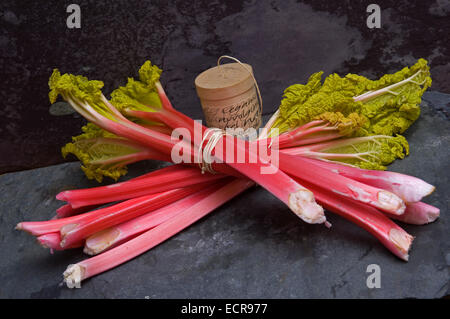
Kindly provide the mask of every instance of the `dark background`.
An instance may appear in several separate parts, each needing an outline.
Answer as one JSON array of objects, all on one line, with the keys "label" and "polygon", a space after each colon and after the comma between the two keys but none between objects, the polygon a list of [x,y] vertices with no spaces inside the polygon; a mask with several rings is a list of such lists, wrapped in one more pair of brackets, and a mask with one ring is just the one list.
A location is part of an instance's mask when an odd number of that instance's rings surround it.
[{"label": "dark background", "polygon": [[[293,83],[304,82],[311,73],[321,70],[343,74],[353,72],[374,78],[412,64],[420,57],[429,59],[433,80],[432,90],[450,93],[450,45],[448,38],[450,27],[450,2],[445,0],[423,1],[376,1],[382,8],[381,29],[368,29],[366,25],[366,6],[374,1],[242,1],[145,1],[141,0],[93,1],[31,1],[3,0],[0,5],[0,65],[2,84],[0,90],[0,173],[49,165],[63,161],[59,149],[77,133],[84,120],[76,114],[68,114],[62,103],[51,108],[47,96],[48,91],[47,82],[53,68],[58,67],[61,71],[85,75],[105,82],[105,94],[124,82],[127,76],[135,76],[140,65],[148,58],[164,69],[162,81],[175,106],[195,119],[202,117],[193,82],[197,74],[215,64],[218,56],[228,53],[253,66],[262,91],[265,115],[277,108],[284,88]],[[81,29],[68,29],[66,8],[71,2],[81,5]]]}]

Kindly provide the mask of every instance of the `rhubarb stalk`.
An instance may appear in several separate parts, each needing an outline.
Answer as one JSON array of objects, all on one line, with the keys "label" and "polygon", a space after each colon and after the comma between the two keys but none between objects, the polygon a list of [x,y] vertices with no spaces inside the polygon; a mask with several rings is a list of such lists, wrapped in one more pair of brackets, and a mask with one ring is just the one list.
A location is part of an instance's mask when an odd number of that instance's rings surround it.
[{"label": "rhubarb stalk", "polygon": [[66,201],[70,204],[72,208],[101,204],[143,196],[158,193],[177,188],[187,187],[204,183],[210,183],[224,177],[222,174],[200,174],[198,168],[182,166],[183,165],[171,165],[135,179],[106,186],[100,186],[95,188],[63,191],[56,196],[57,199]]},{"label": "rhubarb stalk", "polygon": [[306,181],[317,186],[324,186],[330,191],[342,197],[347,197],[367,204],[393,214],[399,215],[403,214],[406,207],[402,199],[393,193],[385,190],[370,186],[332,172],[300,156],[293,156],[280,153],[280,167],[286,172],[296,177],[302,181]]},{"label": "rhubarb stalk", "polygon": [[434,191],[435,187],[418,178],[403,174],[389,171],[367,170],[340,164],[317,160],[309,159],[304,159],[304,161],[309,161],[332,172],[372,186],[384,189],[393,193],[401,197],[404,201],[409,203],[418,202],[424,197],[429,195]]},{"label": "rhubarb stalk", "polygon": [[389,218],[395,219],[408,224],[421,225],[427,224],[435,221],[439,217],[440,213],[440,209],[431,205],[421,202],[416,202],[414,203],[407,203],[405,213],[401,215],[394,215],[388,214]]},{"label": "rhubarb stalk", "polygon": [[[204,185],[198,185],[188,188],[176,189],[161,193],[149,195],[131,199],[117,204],[92,211],[82,214],[64,218],[45,221],[22,222],[16,225],[16,229],[25,231],[33,235],[38,236],[50,233],[59,232],[64,229],[62,236],[71,229],[74,231],[83,225],[89,225],[94,222],[101,223],[114,223],[115,220],[119,220],[118,223],[123,222],[125,217],[130,218],[143,214],[153,209],[159,208],[171,202],[192,194],[202,188]],[[123,216],[119,215],[123,212]]]},{"label": "rhubarb stalk", "polygon": [[327,191],[322,188],[312,184],[306,183],[309,189],[313,191],[319,203],[328,210],[345,218],[356,224],[369,232],[373,235],[388,249],[395,255],[403,260],[407,261],[409,257],[408,253],[414,238],[393,222],[381,212],[374,208],[362,203],[346,198],[338,198],[333,194]]},{"label": "rhubarb stalk", "polygon": [[162,207],[182,198],[193,194],[205,186],[200,184],[188,188],[176,189],[156,194],[149,195],[128,200],[115,205],[94,211],[86,218],[77,222],[64,225],[60,230],[62,239],[61,242],[61,247],[68,247],[74,243],[84,239],[100,230],[119,224],[123,222],[142,215],[148,212]]},{"label": "rhubarb stalk", "polygon": [[90,255],[95,255],[105,250],[122,243],[170,219],[186,210],[224,186],[226,180],[223,182],[207,187],[192,195],[156,210],[136,218],[130,220],[110,228],[105,229],[86,238],[84,252]]}]

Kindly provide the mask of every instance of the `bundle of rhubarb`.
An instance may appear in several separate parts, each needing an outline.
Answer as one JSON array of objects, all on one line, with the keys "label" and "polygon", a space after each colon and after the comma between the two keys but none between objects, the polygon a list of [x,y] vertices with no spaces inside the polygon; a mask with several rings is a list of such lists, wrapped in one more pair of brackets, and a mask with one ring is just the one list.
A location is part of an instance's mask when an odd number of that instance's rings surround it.
[{"label": "bundle of rhubarb", "polygon": [[343,77],[333,73],[322,82],[321,73],[313,74],[305,85],[296,84],[286,89],[279,109],[269,121],[258,139],[246,141],[209,129],[174,109],[159,82],[161,70],[148,61],[139,69],[139,79],[129,78],[126,85],[114,90],[108,99],[102,93],[103,82],[54,71],[49,81],[51,103],[60,96],[90,122],[82,128],[83,132],[61,150],[64,156],[71,153],[77,156],[87,177],[101,182],[104,176],[116,179],[127,173],[126,165],[151,158],[174,164],[127,181],[88,189],[62,191],[56,198],[67,203],[57,210],[57,216],[49,221],[20,222],[16,228],[34,235],[42,246],[55,250],[83,247],[86,254],[95,256],[68,267],[64,274],[65,281],[72,285],[134,258],[169,238],[252,186],[258,184],[277,197],[306,223],[331,225],[325,219],[323,207],[357,224],[375,236],[384,246],[401,259],[407,260],[413,237],[391,220],[393,219],[412,224],[426,224],[439,217],[439,209],[422,202],[422,198],[434,190],[433,186],[415,177],[383,170],[389,163],[408,154],[408,142],[401,134],[419,117],[421,96],[431,83],[427,62],[421,58],[415,65],[374,81],[351,73]]}]

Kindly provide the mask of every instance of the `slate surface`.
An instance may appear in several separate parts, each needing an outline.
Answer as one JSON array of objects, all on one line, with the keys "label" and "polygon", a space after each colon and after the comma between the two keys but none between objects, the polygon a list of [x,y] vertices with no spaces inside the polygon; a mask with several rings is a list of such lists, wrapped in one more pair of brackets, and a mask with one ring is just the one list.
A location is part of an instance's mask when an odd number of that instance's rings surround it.
[{"label": "slate surface", "polygon": [[[262,189],[255,188],[228,203],[194,225],[147,253],[115,269],[83,282],[82,289],[70,289],[59,286],[65,266],[84,258],[80,249],[52,254],[37,245],[28,234],[13,230],[16,223],[25,220],[42,220],[50,218],[59,204],[54,198],[55,194],[64,189],[94,186],[94,182],[87,181],[75,162],[0,176],[0,298],[12,298],[153,298],[297,298],[322,297],[378,298],[441,297],[449,294],[450,239],[449,204],[448,188],[449,182],[450,130],[448,112],[450,105],[450,95],[428,91],[424,96],[423,111],[420,120],[409,129],[407,136],[411,146],[411,156],[390,166],[391,170],[415,175],[437,186],[437,190],[425,201],[441,208],[441,218],[435,223],[425,226],[405,226],[406,230],[416,236],[408,264],[399,260],[367,233],[346,221],[328,212],[327,217],[333,225],[332,229],[304,224],[276,199]],[[381,268],[381,289],[368,289],[366,285],[368,264],[378,264]],[[132,166],[131,177],[158,166],[157,161]]]}]

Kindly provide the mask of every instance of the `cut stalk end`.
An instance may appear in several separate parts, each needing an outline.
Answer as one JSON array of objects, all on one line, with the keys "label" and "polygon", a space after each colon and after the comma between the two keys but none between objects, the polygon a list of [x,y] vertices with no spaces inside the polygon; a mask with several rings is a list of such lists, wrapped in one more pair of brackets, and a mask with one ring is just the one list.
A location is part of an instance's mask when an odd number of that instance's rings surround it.
[{"label": "cut stalk end", "polygon": [[379,191],[378,194],[378,202],[380,206],[380,209],[382,209],[390,212],[397,215],[401,215],[405,212],[406,206],[403,200],[398,196],[393,193],[386,191]]},{"label": "cut stalk end", "polygon": [[72,264],[67,267],[66,271],[63,272],[64,281],[69,288],[78,287],[80,287],[80,283],[84,278],[85,268],[77,264]]},{"label": "cut stalk end", "polygon": [[66,224],[68,225],[64,225],[60,230],[61,236],[62,237],[66,236],[69,232],[75,229],[78,225],[79,224]]},{"label": "cut stalk end", "polygon": [[36,235],[33,231],[33,227],[29,224],[34,222],[21,222],[16,225],[15,230],[18,230],[23,231],[27,233],[32,235]]},{"label": "cut stalk end", "polygon": [[94,234],[86,239],[85,246],[83,252],[89,255],[96,255],[102,252],[112,246],[121,233],[115,228],[109,228]]},{"label": "cut stalk end", "polygon": [[308,223],[312,224],[316,224],[325,223],[326,219],[323,208],[316,203],[314,196],[312,192],[306,189],[302,189],[298,191],[289,195],[288,204],[289,208],[298,216],[303,220]]},{"label": "cut stalk end", "polygon": [[48,238],[47,239],[46,235],[41,235],[43,236],[40,236],[36,238],[38,243],[44,248],[48,249],[48,248],[52,249],[52,247],[49,243]]},{"label": "cut stalk end", "polygon": [[433,207],[431,209],[427,211],[427,217],[428,223],[434,222],[435,220],[439,218],[440,214],[440,212],[439,208]]},{"label": "cut stalk end", "polygon": [[432,185],[425,182],[424,183],[423,185],[420,185],[420,189],[423,193],[424,194],[423,197],[425,197],[433,193],[435,189],[435,186]]},{"label": "cut stalk end", "polygon": [[394,244],[397,249],[397,256],[406,261],[408,261],[409,257],[409,251],[411,247],[414,237],[410,235],[404,231],[398,229],[392,228],[389,232],[389,240]]},{"label": "cut stalk end", "polygon": [[70,244],[68,243],[67,242],[67,235],[73,230],[77,228],[78,224],[68,224],[61,227],[60,232],[61,239],[60,243],[60,247],[63,248],[64,248]]}]

